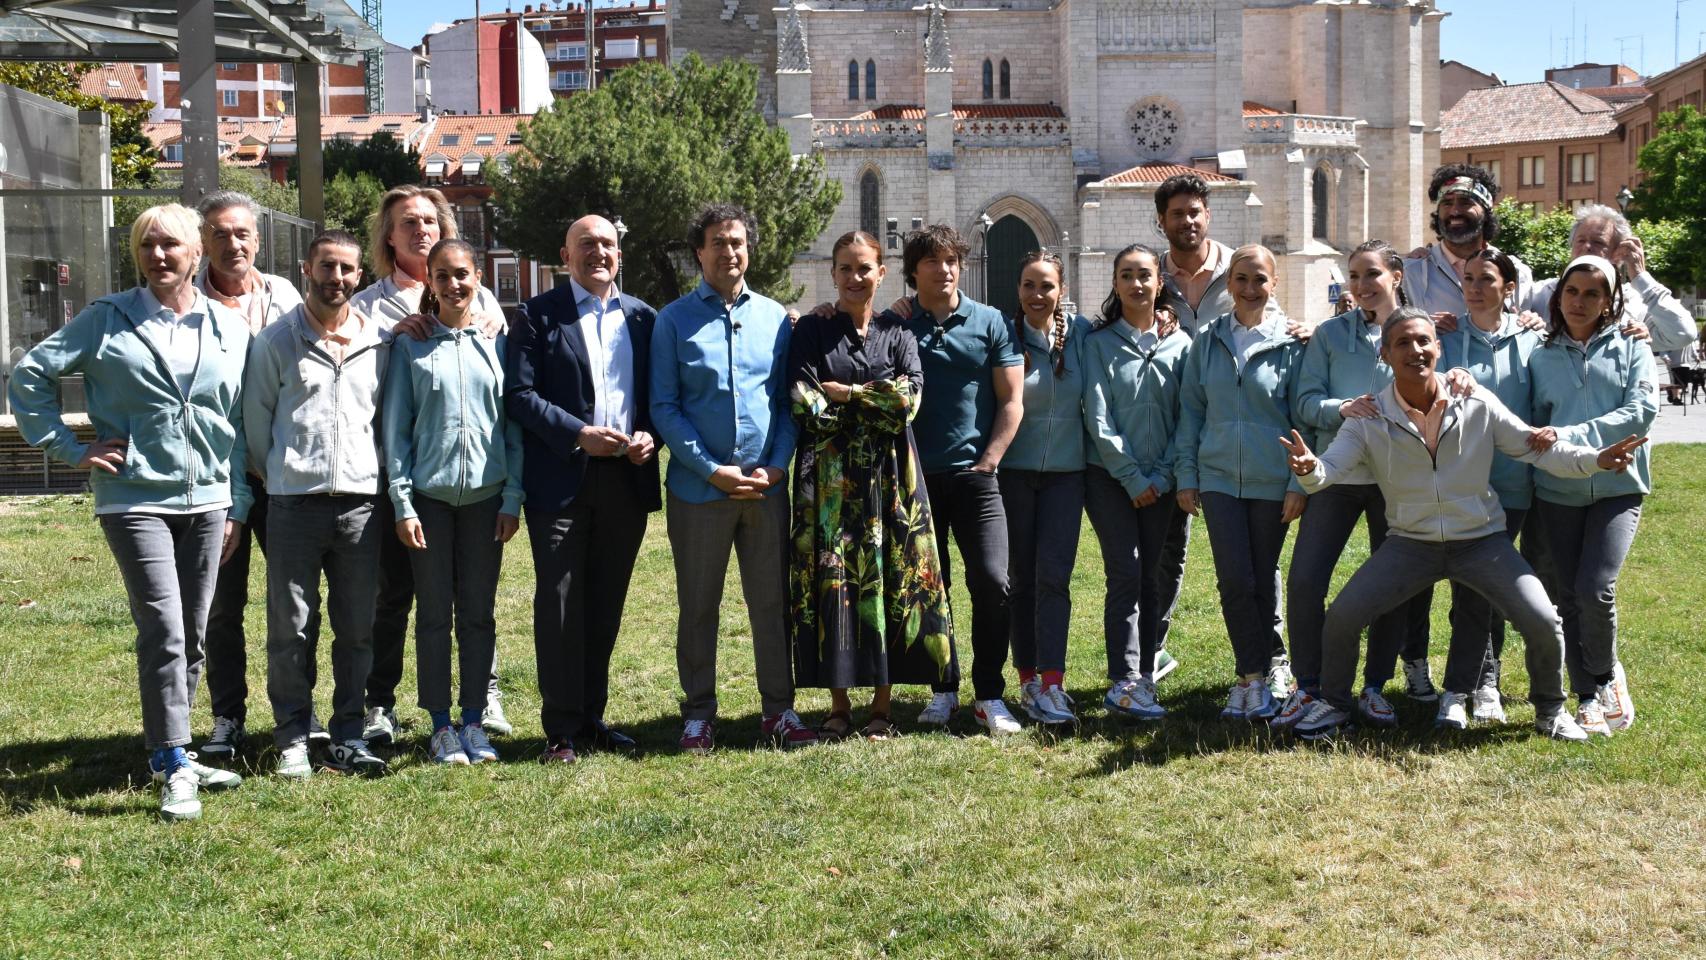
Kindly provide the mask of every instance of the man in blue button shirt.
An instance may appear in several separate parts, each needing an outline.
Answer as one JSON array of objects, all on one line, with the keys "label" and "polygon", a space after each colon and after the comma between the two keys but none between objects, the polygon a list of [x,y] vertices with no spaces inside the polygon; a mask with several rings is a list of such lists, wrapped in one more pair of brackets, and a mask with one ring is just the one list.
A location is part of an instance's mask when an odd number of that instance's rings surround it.
[{"label": "man in blue button shirt", "polygon": [[678,598],[677,660],[684,696],[682,750],[701,754],[712,749],[716,712],[716,650],[720,605],[731,547],[737,555],[752,629],[764,734],[787,748],[811,744],[817,737],[794,712],[791,654],[786,627],[786,547],[790,521],[785,479],[796,441],[796,427],[790,415],[786,374],[791,326],[783,306],[750,290],[744,282],[751,247],[758,242],[755,220],[737,205],[713,204],[696,216],[688,237],[702,268],[702,283],[660,311],[651,345],[651,417],[658,434],[669,449],[667,527],[676,569]]},{"label": "man in blue button shirt", "polygon": [[[957,287],[968,245],[952,227],[937,224],[909,235],[902,255],[906,283],[917,292],[903,321],[916,337],[923,376],[923,394],[913,428],[937,529],[938,546],[945,577],[949,571],[947,542],[950,531],[959,545],[972,605],[972,671],[976,719],[993,734],[1015,733],[1020,727],[1002,701],[1010,625],[1007,524],[995,472],[1018,427],[1022,414],[1023,358],[1012,339],[1012,328],[996,309],[967,298]],[[919,717],[919,723],[946,725],[958,706],[957,660],[947,681],[933,685],[934,697]],[[884,322],[899,319],[891,312]]]}]

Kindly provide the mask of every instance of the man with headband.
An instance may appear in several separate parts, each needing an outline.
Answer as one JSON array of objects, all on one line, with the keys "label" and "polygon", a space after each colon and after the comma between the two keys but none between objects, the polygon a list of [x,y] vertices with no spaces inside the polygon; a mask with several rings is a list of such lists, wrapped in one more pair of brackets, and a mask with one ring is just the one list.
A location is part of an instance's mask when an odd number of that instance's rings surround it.
[{"label": "man with headband", "polygon": [[[1468,310],[1462,293],[1462,275],[1469,258],[1492,244],[1498,233],[1499,221],[1493,209],[1498,195],[1498,184],[1485,168],[1464,164],[1447,164],[1434,171],[1427,196],[1436,205],[1431,225],[1439,241],[1416,251],[1405,261],[1402,285],[1410,304],[1440,321],[1449,319],[1447,330]],[[1516,303],[1525,302],[1533,285],[1532,273],[1525,264],[1513,257],[1519,273]]]}]

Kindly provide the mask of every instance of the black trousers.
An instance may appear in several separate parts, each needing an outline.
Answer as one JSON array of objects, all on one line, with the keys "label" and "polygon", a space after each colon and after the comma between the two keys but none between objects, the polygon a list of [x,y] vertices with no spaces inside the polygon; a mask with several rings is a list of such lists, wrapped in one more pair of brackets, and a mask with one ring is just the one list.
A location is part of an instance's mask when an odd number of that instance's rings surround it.
[{"label": "black trousers", "polygon": [[373,660],[366,687],[365,707],[396,708],[396,693],[404,670],[405,643],[415,590],[413,571],[408,549],[396,534],[394,507],[388,495],[381,492],[375,518],[381,530],[380,563],[372,638]]},{"label": "black trousers", "polygon": [[[1009,542],[1005,512],[996,476],[964,469],[925,476],[945,585],[951,583],[952,568],[948,548],[950,534],[958,544],[972,606],[972,677],[975,700],[999,699],[1005,690],[1004,670],[1010,638]],[[931,686],[935,692],[958,692],[957,652],[952,653],[949,678]]]},{"label": "black trousers", "polygon": [[[241,540],[233,557],[219,569],[205,635],[205,682],[209,696],[212,715],[245,722],[248,691],[245,623],[252,545],[258,544],[262,554],[266,555],[268,496],[257,479],[249,478],[256,495],[247,522],[241,529]],[[306,630],[307,638],[306,663],[308,684],[311,689],[317,680],[317,648],[321,613],[316,609],[311,614]]]},{"label": "black trousers", "polygon": [[646,530],[648,511],[640,499],[641,487],[625,460],[593,458],[589,461],[581,490],[565,510],[554,512],[526,509],[527,530],[535,566],[534,635],[543,728],[547,742],[569,741],[590,733],[594,723],[602,722],[609,698],[609,664],[619,631],[634,564]]}]

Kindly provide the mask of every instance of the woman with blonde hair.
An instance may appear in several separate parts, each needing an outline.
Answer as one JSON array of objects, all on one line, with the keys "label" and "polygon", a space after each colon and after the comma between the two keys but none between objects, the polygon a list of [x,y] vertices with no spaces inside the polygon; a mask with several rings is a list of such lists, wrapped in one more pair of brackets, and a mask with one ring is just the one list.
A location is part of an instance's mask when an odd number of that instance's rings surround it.
[{"label": "woman with blonde hair", "polygon": [[[15,369],[9,395],[24,439],[77,468],[89,470],[95,511],[123,579],[138,632],[135,643],[145,739],[154,781],[162,784],[160,814],[165,820],[196,819],[202,810],[197,790],[233,787],[242,781],[236,774],[200,765],[185,748],[190,742],[190,714],[203,663],[204,637],[218,566],[234,550],[252,498],[247,484],[231,482],[243,473],[244,455],[240,393],[250,334],[244,318],[203,296],[192,282],[201,255],[199,216],[184,206],[169,204],[144,210],[131,229],[131,248],[145,282],[135,288],[100,298],[22,357]],[[62,378],[81,373],[96,441],[84,445],[63,422],[58,396]]]}]

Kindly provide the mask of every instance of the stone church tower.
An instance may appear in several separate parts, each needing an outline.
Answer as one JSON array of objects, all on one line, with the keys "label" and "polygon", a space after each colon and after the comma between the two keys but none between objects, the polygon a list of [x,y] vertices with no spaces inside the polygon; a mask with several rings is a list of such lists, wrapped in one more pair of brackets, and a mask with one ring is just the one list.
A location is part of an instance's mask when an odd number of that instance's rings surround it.
[{"label": "stone church tower", "polygon": [[1438,13],[1432,0],[1001,0],[694,0],[671,4],[671,51],[717,60],[733,56],[760,65],[760,108],[789,134],[795,153],[819,152],[845,196],[823,237],[795,265],[809,303],[831,298],[826,255],[835,236],[858,227],[895,241],[916,221],[951,223],[974,242],[964,286],[973,297],[1011,308],[1019,256],[1044,245],[1066,257],[1073,299],[1091,313],[1110,288],[1112,254],[1132,241],[1160,245],[1153,204],[1154,186],[1171,174],[1194,169],[1212,184],[1213,237],[1229,244],[1263,241],[1280,256],[1280,298],[1288,314],[1314,318],[1330,314],[1329,285],[1341,278],[1344,254],[1362,240],[1378,236],[1405,250],[1427,240],[1424,188],[1438,155]]}]

